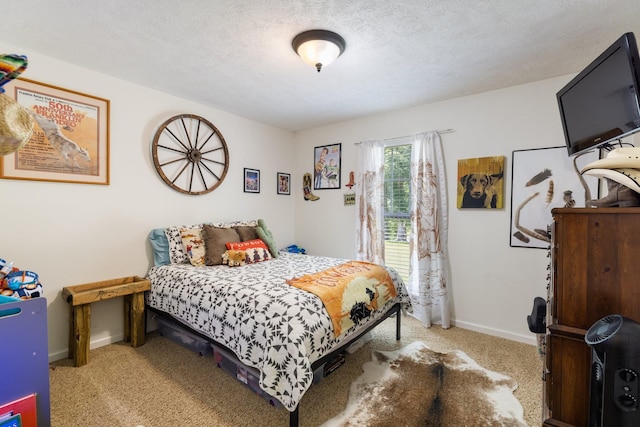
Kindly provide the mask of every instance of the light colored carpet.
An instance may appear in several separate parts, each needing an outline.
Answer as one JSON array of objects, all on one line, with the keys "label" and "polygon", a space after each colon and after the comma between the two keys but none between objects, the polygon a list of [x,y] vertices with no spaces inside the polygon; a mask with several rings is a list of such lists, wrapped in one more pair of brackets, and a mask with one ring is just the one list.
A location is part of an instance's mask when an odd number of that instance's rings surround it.
[{"label": "light colored carpet", "polygon": [[[91,351],[89,364],[76,368],[70,359],[53,362],[50,368],[51,392],[51,419],[53,427],[97,426],[158,427],[183,425],[202,426],[288,426],[289,414],[286,410],[270,406],[267,402],[221,369],[217,368],[212,357],[203,357],[170,341],[156,333],[150,333],[144,346],[135,349],[124,343],[115,343]],[[317,426],[337,415],[346,407],[351,383],[361,375],[363,365],[371,359],[372,350],[396,350],[414,341],[424,341],[433,351],[444,352],[459,349],[485,368],[508,375],[519,384],[514,394],[523,406],[526,421],[530,426],[541,425],[542,362],[535,347],[459,328],[443,330],[438,326],[426,329],[414,318],[402,317],[402,339],[395,342],[395,318],[388,319],[372,332],[373,340],[353,354],[347,356],[346,363],[320,383],[312,386],[302,399],[300,406],[300,423],[302,427]]]}]

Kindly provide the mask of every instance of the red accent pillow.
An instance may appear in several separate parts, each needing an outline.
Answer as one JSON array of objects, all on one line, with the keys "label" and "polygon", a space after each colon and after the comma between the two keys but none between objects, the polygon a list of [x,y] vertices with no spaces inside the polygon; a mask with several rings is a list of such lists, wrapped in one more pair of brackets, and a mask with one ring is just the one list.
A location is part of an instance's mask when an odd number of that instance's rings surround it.
[{"label": "red accent pillow", "polygon": [[225,244],[228,250],[241,250],[246,252],[245,264],[247,264],[270,260],[272,257],[265,242],[261,238],[242,242],[230,242]]}]

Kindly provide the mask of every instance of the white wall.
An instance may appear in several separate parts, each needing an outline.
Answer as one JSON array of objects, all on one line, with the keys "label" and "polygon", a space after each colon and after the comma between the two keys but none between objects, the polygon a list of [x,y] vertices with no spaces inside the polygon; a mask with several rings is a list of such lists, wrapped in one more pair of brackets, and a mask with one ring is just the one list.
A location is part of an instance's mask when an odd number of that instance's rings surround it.
[{"label": "white wall", "polygon": [[[283,247],[294,241],[294,196],[276,195],[276,172],[289,172],[294,161],[292,133],[139,86],[12,46],[0,44],[0,51],[28,55],[29,65],[23,77],[110,100],[110,182],[109,186],[0,179],[1,213],[0,257],[14,262],[16,266],[39,273],[48,303],[49,354],[51,359],[67,357],[69,306],[60,296],[64,286],[135,275],[144,276],[152,261],[147,236],[151,228],[205,221],[264,218]],[[230,152],[230,167],[226,178],[219,188],[206,195],[190,196],[171,189],[157,176],[150,153],[150,146],[156,129],[165,119],[181,113],[197,114],[211,121],[224,136]],[[123,339],[122,300],[118,299],[92,304],[92,348]],[[261,169],[261,194],[243,193],[243,167]]]},{"label": "white wall", "polygon": [[[450,283],[452,316],[455,325],[534,344],[535,338],[525,323],[535,296],[546,296],[547,250],[510,247],[511,154],[513,150],[547,147],[563,146],[564,142],[555,93],[571,79],[571,75],[524,85],[368,117],[302,132],[296,134],[296,176],[312,171],[314,146],[342,143],[342,183],[347,182],[348,172],[355,169],[357,141],[393,138],[427,131],[453,128],[455,132],[442,135],[448,185],[449,247],[451,274]],[[313,254],[332,255],[350,258],[355,256],[355,207],[343,205],[343,194],[348,191],[344,187],[339,190],[317,190],[313,193],[321,198],[314,202],[296,198],[296,236],[298,243]],[[506,155],[505,185],[505,208],[500,210],[460,210],[456,208],[457,164],[458,159]]]}]

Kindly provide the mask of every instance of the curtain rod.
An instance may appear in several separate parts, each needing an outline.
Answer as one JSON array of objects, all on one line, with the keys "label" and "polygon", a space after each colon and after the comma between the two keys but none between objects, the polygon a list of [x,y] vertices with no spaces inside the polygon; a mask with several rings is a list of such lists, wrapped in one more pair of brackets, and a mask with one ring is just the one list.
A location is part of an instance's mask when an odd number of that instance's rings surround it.
[{"label": "curtain rod", "polygon": [[[393,140],[407,138],[412,136],[414,135],[404,135],[406,136],[402,136],[384,139],[383,141],[391,141]],[[440,130],[435,131],[438,133],[441,134],[451,133],[455,132],[455,130],[451,128],[448,129]],[[362,142],[356,142],[355,145],[358,145]]]}]

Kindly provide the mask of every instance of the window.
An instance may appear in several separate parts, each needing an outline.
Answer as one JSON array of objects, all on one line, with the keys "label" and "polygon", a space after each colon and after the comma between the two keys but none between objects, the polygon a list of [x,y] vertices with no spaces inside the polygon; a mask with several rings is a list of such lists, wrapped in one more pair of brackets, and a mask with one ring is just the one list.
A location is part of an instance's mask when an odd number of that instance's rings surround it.
[{"label": "window", "polygon": [[384,236],[385,264],[395,269],[406,283],[408,283],[410,267],[409,233],[411,215],[410,210],[410,173],[411,145],[395,145],[385,147],[384,160]]}]

